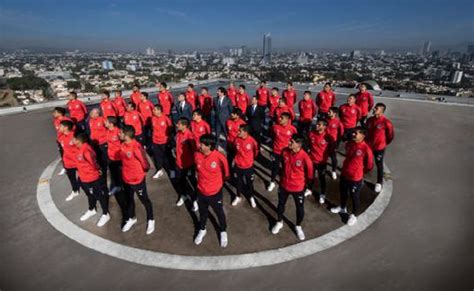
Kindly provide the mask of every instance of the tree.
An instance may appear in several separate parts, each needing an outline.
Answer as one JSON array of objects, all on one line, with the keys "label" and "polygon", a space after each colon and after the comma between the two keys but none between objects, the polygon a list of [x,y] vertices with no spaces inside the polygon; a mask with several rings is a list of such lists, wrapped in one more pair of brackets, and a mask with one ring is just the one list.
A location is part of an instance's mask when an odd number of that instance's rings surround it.
[{"label": "tree", "polygon": [[28,76],[9,78],[11,79],[7,79],[7,86],[13,90],[35,90],[46,89],[49,87],[49,83],[45,80],[41,78],[35,76],[27,75]]},{"label": "tree", "polygon": [[81,83],[78,81],[67,81],[67,85],[68,89],[74,89],[74,90],[82,88],[81,87]]}]

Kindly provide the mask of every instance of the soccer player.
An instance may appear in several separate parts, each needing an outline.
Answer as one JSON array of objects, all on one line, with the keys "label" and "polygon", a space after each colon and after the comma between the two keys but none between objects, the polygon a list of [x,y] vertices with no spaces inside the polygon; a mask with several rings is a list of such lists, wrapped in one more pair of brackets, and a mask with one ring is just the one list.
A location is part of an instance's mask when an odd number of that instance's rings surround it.
[{"label": "soccer player", "polygon": [[171,113],[171,109],[173,105],[174,100],[173,96],[167,89],[167,85],[164,81],[159,84],[159,94],[158,92],[157,97],[158,103],[162,106],[163,110],[163,113],[169,117]]},{"label": "soccer player", "polygon": [[375,190],[378,194],[382,190],[383,184],[383,171],[384,169],[383,162],[386,146],[391,143],[394,137],[394,130],[392,122],[384,115],[386,109],[386,105],[382,103],[377,103],[373,109],[373,116],[368,119],[366,124],[367,126],[367,144],[369,145],[373,152],[377,169],[377,182],[375,186]]},{"label": "soccer player", "polygon": [[124,115],[124,125],[128,125],[133,127],[135,131],[134,133],[135,137],[135,139],[143,145],[144,143],[143,131],[143,127],[144,121],[142,116],[136,109],[136,104],[131,101],[130,101],[127,106],[127,110]]},{"label": "soccer player", "polygon": [[287,103],[287,104],[293,111],[293,105],[295,104],[297,97],[297,95],[292,82],[290,81],[288,82],[287,83],[287,89],[284,90],[282,96],[282,97],[286,99]]},{"label": "soccer player", "polygon": [[140,87],[138,84],[134,84],[133,88],[132,89],[132,94],[130,96],[130,101],[137,107],[141,100],[141,96]]},{"label": "soccer player", "polygon": [[112,195],[120,191],[121,191],[122,185],[120,169],[121,168],[120,155],[121,142],[120,137],[120,129],[118,126],[118,118],[111,116],[104,120],[104,124],[106,128],[107,153],[108,167],[110,171],[110,175],[111,181],[109,189],[111,189],[110,194]]},{"label": "soccer player", "polygon": [[122,232],[128,232],[137,221],[135,214],[135,203],[134,194],[136,193],[138,198],[145,207],[147,220],[147,225],[146,234],[148,235],[154,232],[155,228],[155,221],[153,215],[153,207],[148,195],[146,184],[146,173],[149,169],[149,166],[143,146],[134,138],[135,131],[133,127],[126,125],[121,129],[121,136],[122,142],[120,156],[122,163],[122,177],[124,184],[124,188],[126,195],[128,208],[127,215],[128,219],[122,229]]},{"label": "soccer player", "polygon": [[[317,120],[316,128],[309,133],[310,149],[310,157],[313,163],[314,168],[318,174],[318,180],[320,188],[319,197],[319,203],[323,205],[325,201],[326,185],[326,177],[325,179],[327,161],[328,157],[332,153],[335,143],[331,135],[326,131],[327,125],[327,120]],[[313,184],[311,184],[309,189],[307,189],[305,193],[305,197],[311,195],[313,188]]]},{"label": "soccer player", "polygon": [[79,195],[79,191],[80,183],[76,175],[77,170],[76,161],[76,155],[78,150],[73,141],[73,137],[74,133],[73,129],[74,127],[74,122],[67,120],[62,120],[59,125],[59,130],[61,134],[59,138],[59,142],[63,151],[62,159],[64,168],[67,176],[70,182],[72,189],[71,195],[67,196],[66,201],[70,201],[74,198]]},{"label": "soccer player", "polygon": [[357,123],[361,116],[361,110],[355,103],[356,99],[354,94],[350,94],[347,99],[347,103],[340,106],[339,109],[339,114],[340,120],[344,127],[344,140],[352,140],[352,134],[354,130],[357,125]]},{"label": "soccer player", "polygon": [[282,156],[282,152],[284,148],[288,147],[290,141],[293,134],[297,133],[296,128],[291,124],[290,119],[290,114],[287,112],[283,112],[279,119],[279,123],[272,126],[273,144],[272,162],[271,171],[271,180],[269,185],[267,189],[270,193],[275,187],[275,183],[278,172],[280,167]]},{"label": "soccer player", "polygon": [[193,111],[196,109],[198,101],[198,97],[197,93],[194,89],[194,85],[192,84],[188,84],[185,94],[186,96],[186,102],[190,104],[192,108],[192,112]]},{"label": "soccer player", "polygon": [[227,89],[227,95],[232,103],[232,106],[236,106],[236,100],[237,88],[236,90],[234,82],[230,82],[230,83]]},{"label": "soccer player", "polygon": [[74,121],[78,131],[85,131],[86,127],[85,118],[88,112],[86,107],[83,102],[78,99],[77,98],[77,93],[75,92],[70,92],[69,95],[69,100],[67,103],[67,108],[69,112],[70,118]]},{"label": "soccer player", "polygon": [[272,88],[270,98],[269,96],[268,102],[269,110],[268,115],[272,118],[274,117],[274,113],[276,108],[278,107],[280,98],[281,98],[279,94],[279,90],[277,87],[273,87],[275,88]]},{"label": "soccer player", "polygon": [[201,95],[199,95],[198,100],[198,104],[203,114],[203,117],[210,125],[212,108],[213,107],[212,103],[212,98],[208,93],[208,88],[206,87],[202,87],[201,90]]},{"label": "soccer player", "polygon": [[98,162],[101,168],[103,178],[106,179],[107,175],[107,161],[108,163],[107,154],[107,130],[105,126],[105,120],[103,116],[100,116],[100,112],[98,108],[94,108],[90,111],[89,118],[89,122],[90,136],[91,144],[96,152]]},{"label": "soccer player", "polygon": [[[53,116],[53,124],[55,128],[56,132],[56,141],[61,158],[62,158],[63,154],[63,150],[59,141],[59,137],[61,136],[61,133],[59,129],[61,121],[66,120],[73,121],[68,117],[66,115],[66,109],[61,107],[55,107],[52,114]],[[66,172],[64,168],[64,166],[58,174],[58,176],[63,176]]]},{"label": "soccer player", "polygon": [[312,180],[313,172],[313,165],[307,153],[302,148],[304,140],[303,136],[299,134],[292,134],[290,141],[289,146],[282,151],[282,172],[279,190],[278,193],[277,222],[271,230],[273,234],[277,234],[283,226],[283,216],[287,200],[290,195],[292,195],[294,199],[296,208],[296,225],[295,230],[299,239],[304,241],[305,235],[301,226],[304,216],[304,192],[305,186]]},{"label": "soccer player", "polygon": [[176,175],[177,187],[179,198],[176,203],[178,207],[184,205],[184,200],[189,198],[193,202],[193,206],[192,210],[196,212],[198,209],[198,204],[196,200],[194,191],[189,186],[187,179],[189,176],[191,185],[196,185],[194,170],[194,154],[196,150],[196,147],[193,135],[189,128],[191,124],[187,118],[181,117],[176,124],[177,131],[176,138],[176,169],[175,167]]},{"label": "soccer player", "polygon": [[242,112],[240,108],[236,107],[234,107],[234,108],[229,119],[228,119],[226,123],[227,133],[227,156],[229,165],[231,165],[233,159],[235,154],[234,141],[237,136],[239,132],[240,125],[245,124],[247,123],[241,118]]},{"label": "soccer player", "polygon": [[325,83],[323,90],[319,92],[317,96],[316,97],[316,104],[318,107],[318,117],[317,115],[318,120],[321,119],[327,119],[329,109],[335,105],[336,100],[336,96],[332,89],[331,83],[327,82],[329,83]]},{"label": "soccer player", "polygon": [[167,147],[170,140],[171,132],[173,125],[169,117],[163,114],[161,105],[157,104],[154,108],[152,120],[152,139],[153,161],[156,169],[156,173],[154,174],[153,179],[157,179],[164,175],[163,167],[166,157]]},{"label": "soccer player", "polygon": [[363,176],[373,168],[373,155],[372,151],[365,141],[366,130],[361,126],[354,128],[352,141],[346,142],[346,155],[341,172],[340,185],[340,206],[331,208],[331,213],[347,213],[346,205],[348,196],[350,195],[352,199],[352,212],[349,216],[347,223],[350,226],[354,225],[357,221],[358,210],[360,203],[360,192],[363,185]]},{"label": "soccer player", "polygon": [[304,91],[303,99],[298,102],[298,107],[300,115],[299,117],[298,124],[299,134],[305,135],[310,132],[312,121],[317,112],[317,108],[315,102],[311,98],[311,91]]},{"label": "soccer player", "polygon": [[258,106],[262,108],[265,113],[268,103],[270,94],[270,90],[266,87],[266,81],[262,80],[260,83],[260,87],[256,89],[256,95],[258,102],[257,101]]},{"label": "soccer player", "polygon": [[295,115],[293,109],[287,105],[287,100],[284,98],[280,98],[279,100],[278,107],[275,109],[274,114],[274,120],[278,123],[279,118],[283,112],[289,113],[290,117],[290,123],[293,119],[294,120]]},{"label": "soccer player", "polygon": [[152,140],[151,142],[152,137],[151,126],[151,120],[153,115],[154,105],[148,98],[148,96],[149,96],[147,92],[142,92],[141,96],[141,100],[137,107],[138,112],[141,114],[143,122],[143,126],[144,144],[147,151],[149,152],[150,156],[152,156],[151,150],[152,146]]},{"label": "soccer player", "polygon": [[245,90],[246,90],[245,84],[244,86],[243,84],[239,86],[239,90],[235,97],[236,103],[235,107],[236,107],[240,108],[242,112],[246,112],[247,107],[249,103],[249,97]]},{"label": "soccer player", "polygon": [[252,208],[256,208],[256,202],[254,196],[254,188],[253,184],[254,178],[254,162],[259,152],[259,148],[256,140],[248,134],[250,129],[249,125],[243,124],[239,126],[238,135],[234,141],[234,146],[236,153],[234,160],[235,165],[234,170],[237,179],[236,182],[236,196],[232,202],[232,206],[236,206],[241,200],[240,196],[242,195],[247,196],[243,193],[247,193]]},{"label": "soccer player", "polygon": [[330,107],[329,112],[328,110],[327,126],[326,130],[335,142],[333,149],[330,155],[331,161],[332,170],[331,175],[333,180],[337,180],[336,168],[337,170],[337,155],[336,151],[339,145],[339,144],[343,137],[344,131],[344,127],[338,117],[337,117],[339,109],[336,107]]},{"label": "soccer player", "polygon": [[117,110],[114,103],[110,100],[110,95],[109,91],[105,90],[104,90],[102,94],[102,101],[100,102],[100,106],[102,114],[102,115],[106,120],[109,116],[115,117],[118,115]]},{"label": "soccer player", "polygon": [[360,123],[361,126],[365,127],[365,121],[367,118],[369,112],[371,111],[374,104],[373,95],[368,91],[367,90],[367,85],[363,83],[359,85],[359,91],[356,95],[356,104],[361,110],[361,115],[359,119]]},{"label": "soccer player", "polygon": [[102,215],[97,223],[97,227],[102,227],[110,220],[109,209],[109,200],[108,193],[106,193],[101,176],[101,171],[96,159],[95,151],[92,148],[87,142],[88,138],[87,134],[83,132],[79,132],[74,135],[73,141],[78,150],[76,156],[76,163],[78,175],[80,179],[82,188],[88,199],[88,210],[80,217],[80,221],[86,221],[97,213],[95,208],[98,200],[102,209]]},{"label": "soccer player", "polygon": [[197,186],[198,192],[197,197],[199,208],[199,223],[200,229],[194,241],[196,245],[200,245],[207,232],[206,227],[209,205],[214,211],[218,220],[220,232],[220,243],[221,247],[226,247],[228,243],[228,238],[226,230],[227,227],[225,214],[223,208],[223,195],[222,190],[225,180],[230,177],[229,168],[226,158],[223,154],[216,150],[215,139],[210,135],[203,135],[200,139],[200,149],[194,155],[196,167],[197,181]]},{"label": "soccer player", "polygon": [[122,96],[122,91],[120,90],[116,90],[114,99],[111,101],[114,103],[115,107],[117,110],[118,121],[117,126],[121,125],[123,123],[123,119],[126,109],[127,105],[123,97]]},{"label": "soccer player", "polygon": [[196,147],[198,150],[200,146],[199,141],[200,137],[205,134],[209,134],[211,133],[211,129],[209,124],[203,119],[203,114],[202,110],[198,109],[195,109],[193,113],[193,119],[191,122],[191,130],[193,134],[195,141]]}]

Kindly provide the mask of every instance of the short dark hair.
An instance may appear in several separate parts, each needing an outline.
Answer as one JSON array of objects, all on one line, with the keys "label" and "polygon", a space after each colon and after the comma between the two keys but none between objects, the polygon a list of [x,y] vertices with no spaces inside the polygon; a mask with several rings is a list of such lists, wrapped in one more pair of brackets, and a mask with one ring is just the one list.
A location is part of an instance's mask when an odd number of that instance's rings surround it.
[{"label": "short dark hair", "polygon": [[355,94],[351,94],[347,97],[350,98],[351,97],[356,98]]},{"label": "short dark hair", "polygon": [[305,93],[303,94],[306,94],[311,95],[311,91],[307,90],[303,92]]},{"label": "short dark hair", "polygon": [[267,83],[266,80],[261,80],[260,83],[262,83],[266,84]]},{"label": "short dark hair", "polygon": [[167,88],[167,83],[165,82],[160,82],[160,85],[166,88]]},{"label": "short dark hair", "polygon": [[71,91],[69,94],[73,96],[75,98],[77,98],[77,93],[75,91]]},{"label": "short dark hair", "polygon": [[121,96],[122,94],[122,90],[118,89],[116,89],[115,92],[120,94]]},{"label": "short dark hair", "polygon": [[203,113],[201,109],[195,109],[193,112],[193,114],[196,114],[202,117],[203,115]]},{"label": "short dark hair", "polygon": [[279,92],[279,88],[275,87],[273,87],[272,90]]},{"label": "short dark hair", "polygon": [[201,87],[201,90],[205,90],[208,91],[208,87]]},{"label": "short dark hair", "polygon": [[281,113],[280,117],[286,117],[287,119],[291,119],[291,116],[289,112],[285,112]]},{"label": "short dark hair", "polygon": [[124,135],[129,137],[133,139],[135,136],[135,130],[133,126],[128,125],[124,125],[122,129],[122,131]]},{"label": "short dark hair", "polygon": [[300,134],[296,133],[292,135],[291,139],[297,143],[301,145],[304,143],[304,137]]},{"label": "short dark hair", "polygon": [[108,118],[107,116],[107,121],[115,126],[117,126],[118,121],[117,117],[113,116],[109,116]]},{"label": "short dark hair", "polygon": [[145,97],[147,100],[149,96],[148,92],[141,92],[142,95],[145,96]]},{"label": "short dark hair", "polygon": [[205,144],[203,145],[210,147],[211,150],[214,150],[216,145],[215,138],[210,134],[205,134],[201,136],[199,140],[201,144]]},{"label": "short dark hair", "polygon": [[194,88],[194,84],[191,83],[187,85],[189,86],[187,87]]},{"label": "short dark hair", "polygon": [[329,125],[328,124],[328,122],[324,119],[320,119],[316,122],[319,123],[321,123],[325,126]]},{"label": "short dark hair", "polygon": [[134,109],[136,109],[136,106],[134,102],[130,101],[129,100],[128,105],[129,105]]},{"label": "short dark hair", "polygon": [[227,95],[227,91],[224,87],[220,87],[216,90],[221,92],[225,95]]},{"label": "short dark hair", "polygon": [[239,129],[248,133],[250,130],[250,128],[248,124],[241,124],[239,127]]},{"label": "short dark hair", "polygon": [[293,82],[292,81],[288,81],[287,84],[291,86],[293,86]]},{"label": "short dark hair", "polygon": [[240,87],[238,88],[241,88],[245,90],[246,88],[246,86],[242,84],[238,86]]},{"label": "short dark hair", "polygon": [[162,105],[158,104],[155,104],[154,107],[155,108],[161,111],[163,111]]},{"label": "short dark hair", "polygon": [[234,107],[231,113],[231,114],[235,114],[239,116],[243,115],[242,114],[242,110],[240,108],[236,107]]},{"label": "short dark hair", "polygon": [[88,134],[82,131],[78,132],[77,131],[74,135],[74,138],[82,143],[87,143],[89,139],[88,135],[86,135]]},{"label": "short dark hair", "polygon": [[137,83],[136,83],[132,86],[135,87],[140,88],[140,85]]},{"label": "short dark hair", "polygon": [[386,105],[383,103],[378,103],[374,106],[377,107],[382,107],[384,112],[385,112],[386,108]]},{"label": "short dark hair", "polygon": [[72,121],[68,120],[63,120],[60,122],[60,126],[61,125],[65,127],[70,131],[74,128],[74,123]]},{"label": "short dark hair", "polygon": [[279,103],[281,101],[285,103],[286,105],[287,103],[287,99],[285,97],[281,97],[279,100]]},{"label": "short dark hair", "polygon": [[326,86],[332,87],[332,84],[329,82],[327,82],[323,85]]},{"label": "short dark hair", "polygon": [[354,132],[358,132],[364,135],[365,136],[367,132],[365,128],[361,126],[358,126],[354,128]]},{"label": "short dark hair", "polygon": [[55,107],[53,111],[54,111],[64,116],[65,114],[66,116],[66,109],[62,107]]},{"label": "short dark hair", "polygon": [[184,117],[180,117],[177,122],[178,123],[187,127],[188,128],[189,128],[190,122],[188,118]]},{"label": "short dark hair", "polygon": [[329,110],[330,111],[334,112],[336,115],[339,113],[339,108],[334,106],[332,107],[330,107]]},{"label": "short dark hair", "polygon": [[108,90],[104,90],[103,89],[102,94],[108,97],[110,97],[110,92]]}]

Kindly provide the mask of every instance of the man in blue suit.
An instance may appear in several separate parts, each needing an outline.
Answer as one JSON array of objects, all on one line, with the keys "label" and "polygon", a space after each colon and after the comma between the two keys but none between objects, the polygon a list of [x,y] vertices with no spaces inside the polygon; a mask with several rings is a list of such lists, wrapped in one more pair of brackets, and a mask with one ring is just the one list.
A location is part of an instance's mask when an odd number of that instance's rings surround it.
[{"label": "man in blue suit", "polygon": [[227,95],[226,89],[220,86],[217,91],[218,96],[214,99],[213,108],[215,116],[214,121],[214,126],[216,137],[216,144],[219,145],[219,138],[221,133],[224,133],[225,139],[223,146],[224,150],[226,148],[227,132],[226,126],[226,122],[230,117],[233,110],[233,106],[231,101]]},{"label": "man in blue suit", "polygon": [[188,120],[192,120],[192,109],[191,104],[189,104],[186,100],[185,93],[180,93],[178,97],[178,102],[174,104],[173,108],[172,109],[172,115],[173,123],[176,124],[179,119],[183,117],[187,118]]}]

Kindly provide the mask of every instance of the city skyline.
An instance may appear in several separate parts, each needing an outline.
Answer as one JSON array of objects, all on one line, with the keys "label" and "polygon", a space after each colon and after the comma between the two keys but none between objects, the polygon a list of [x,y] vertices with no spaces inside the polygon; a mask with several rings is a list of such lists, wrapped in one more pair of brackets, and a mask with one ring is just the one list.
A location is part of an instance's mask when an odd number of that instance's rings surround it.
[{"label": "city skyline", "polygon": [[472,3],[463,0],[426,2],[418,1],[377,2],[372,0],[359,2],[341,1],[336,4],[319,1],[276,1],[270,6],[264,1],[225,2],[207,1],[198,5],[191,1],[162,2],[148,1],[87,1],[68,3],[52,0],[39,1],[23,0],[18,1],[4,0],[0,5],[1,49],[32,48],[79,49],[85,51],[144,51],[148,46],[162,52],[168,49],[181,50],[201,50],[243,46],[261,48],[261,38],[264,33],[272,32],[273,51],[325,49],[330,50],[371,49],[398,50],[419,50],[425,41],[431,41],[431,50],[454,49],[463,50],[473,41],[474,22],[472,15],[474,11]]}]

